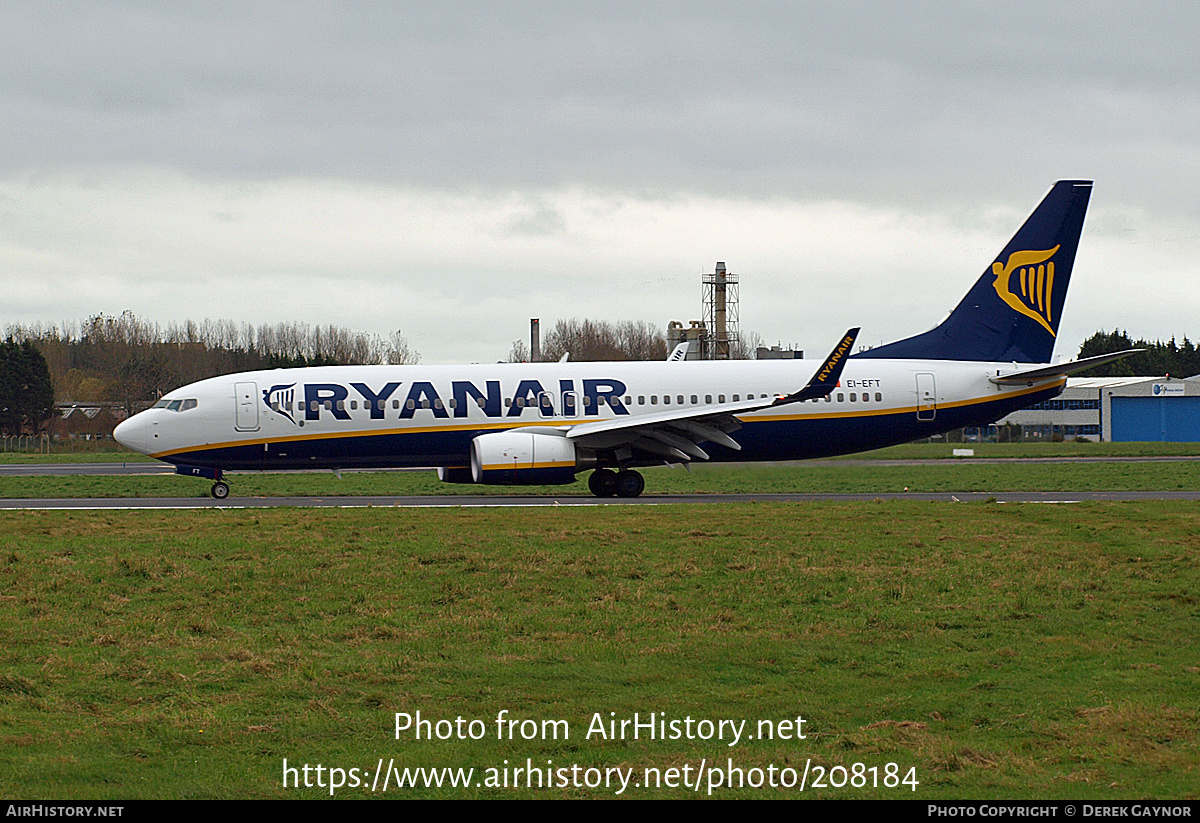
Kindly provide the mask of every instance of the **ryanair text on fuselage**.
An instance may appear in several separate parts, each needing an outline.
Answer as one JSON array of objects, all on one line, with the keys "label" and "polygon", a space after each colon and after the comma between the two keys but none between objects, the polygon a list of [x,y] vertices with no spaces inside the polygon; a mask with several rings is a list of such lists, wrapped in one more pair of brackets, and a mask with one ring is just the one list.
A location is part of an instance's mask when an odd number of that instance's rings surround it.
[{"label": "ryanair text on fuselage", "polygon": [[[584,416],[593,416],[599,413],[601,406],[617,416],[630,414],[622,399],[627,391],[626,383],[613,379],[581,379],[578,392],[575,379],[563,379],[549,392],[540,380],[523,379],[509,392],[505,392],[499,380],[484,380],[482,388],[474,382],[463,380],[453,381],[441,391],[430,381],[414,381],[404,390],[402,381],[392,381],[376,388],[362,382],[352,382],[347,385],[335,383],[304,383],[302,392],[303,402],[294,412],[303,412],[303,420],[317,421],[324,412],[340,420],[352,420],[352,412],[360,407],[374,420],[386,419],[389,404],[394,411],[392,419],[413,419],[418,412],[427,412],[437,419],[461,419],[470,417],[472,406],[489,418],[520,417],[527,410],[540,410],[541,416],[578,417],[580,407]],[[263,391],[263,400],[268,409],[286,415],[295,422],[291,400],[286,399],[297,384],[274,385]]]}]

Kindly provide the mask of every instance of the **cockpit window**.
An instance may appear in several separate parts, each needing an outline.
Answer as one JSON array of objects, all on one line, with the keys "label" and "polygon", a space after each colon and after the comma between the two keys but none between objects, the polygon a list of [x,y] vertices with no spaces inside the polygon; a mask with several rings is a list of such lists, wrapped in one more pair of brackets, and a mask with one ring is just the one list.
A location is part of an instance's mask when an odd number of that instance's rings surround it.
[{"label": "cockpit window", "polygon": [[197,399],[178,399],[174,400],[164,399],[160,399],[150,408],[161,409],[166,409],[172,411],[187,411],[197,407],[198,403]]}]

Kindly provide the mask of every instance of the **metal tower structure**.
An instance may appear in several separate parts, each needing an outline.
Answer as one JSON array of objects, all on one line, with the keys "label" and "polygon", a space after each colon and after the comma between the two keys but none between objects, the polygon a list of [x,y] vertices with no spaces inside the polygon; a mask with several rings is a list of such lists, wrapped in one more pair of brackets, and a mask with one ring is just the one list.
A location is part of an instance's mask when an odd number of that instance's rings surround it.
[{"label": "metal tower structure", "polygon": [[728,272],[724,262],[717,262],[713,273],[704,273],[703,281],[704,322],[708,332],[703,349],[702,359],[727,360],[731,358],[733,347],[737,344],[739,337],[738,292],[738,275]]}]

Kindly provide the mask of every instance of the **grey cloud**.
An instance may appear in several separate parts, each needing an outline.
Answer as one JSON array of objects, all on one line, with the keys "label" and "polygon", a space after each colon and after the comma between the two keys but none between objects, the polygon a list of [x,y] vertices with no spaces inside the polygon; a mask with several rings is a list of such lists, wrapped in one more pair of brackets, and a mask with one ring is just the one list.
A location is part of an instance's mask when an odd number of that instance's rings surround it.
[{"label": "grey cloud", "polygon": [[[1118,164],[1151,138],[1164,159],[1194,160],[1192,82],[1200,66],[1193,44],[1200,12],[1187,5],[1148,8],[1117,3],[1011,4],[845,3],[654,4],[482,3],[309,3],[197,4],[144,2],[140,4],[30,5],[11,12],[0,41],[1,99],[12,125],[0,145],[7,170],[90,164],[158,164],[202,175],[265,177],[307,175],[455,188],[500,188],[565,185],[798,197],[937,198],[1004,185],[1011,169]],[[979,168],[978,179],[963,181],[964,167]]]}]

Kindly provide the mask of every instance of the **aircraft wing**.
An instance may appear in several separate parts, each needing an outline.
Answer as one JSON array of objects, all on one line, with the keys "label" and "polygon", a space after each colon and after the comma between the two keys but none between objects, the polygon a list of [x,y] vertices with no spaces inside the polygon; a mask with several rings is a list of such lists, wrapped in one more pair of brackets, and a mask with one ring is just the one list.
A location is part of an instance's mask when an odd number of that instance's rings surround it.
[{"label": "aircraft wing", "polygon": [[708,460],[710,455],[699,445],[707,441],[740,451],[740,446],[729,434],[742,426],[736,415],[826,396],[835,388],[859,330],[855,328],[848,331],[803,388],[791,394],[760,397],[737,402],[680,408],[653,413],[581,424],[570,428],[564,434],[586,448],[609,449],[636,449],[675,461],[688,462],[693,459]]},{"label": "aircraft wing", "polygon": [[1092,367],[1117,360],[1144,350],[1145,349],[1133,349],[1120,352],[1100,355],[1060,364],[1042,367],[1035,369],[1000,375],[990,378],[990,382],[1003,385],[1007,384],[1032,383],[1059,378],[1085,370]]}]

